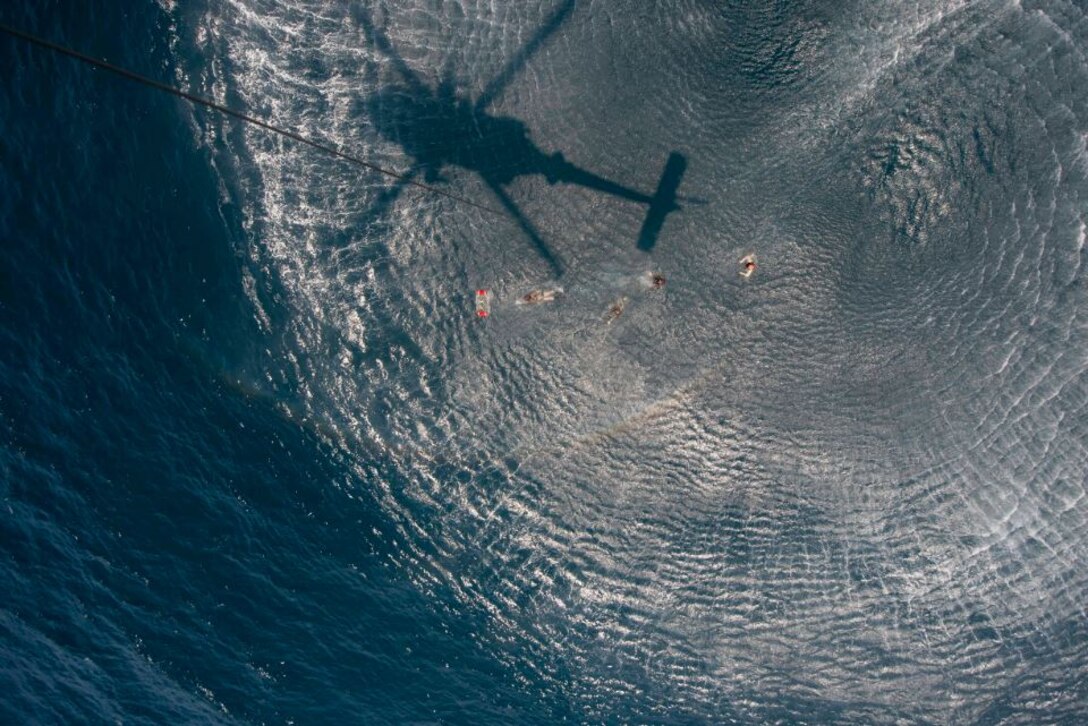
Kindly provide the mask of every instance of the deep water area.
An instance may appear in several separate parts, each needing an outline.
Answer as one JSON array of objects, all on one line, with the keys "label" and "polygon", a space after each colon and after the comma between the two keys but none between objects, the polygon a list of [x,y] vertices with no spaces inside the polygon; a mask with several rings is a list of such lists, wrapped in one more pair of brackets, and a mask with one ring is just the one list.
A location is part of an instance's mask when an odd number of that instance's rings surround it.
[{"label": "deep water area", "polygon": [[[1088,331],[1084,275],[1088,193],[1088,6],[1075,0],[731,0],[136,0],[129,2],[7,2],[0,22],[217,102],[394,172],[398,179],[0,33],[0,723],[691,723],[1084,723],[1088,718]],[[553,303],[521,305],[530,290],[556,290]],[[475,290],[488,290],[491,315],[475,316]],[[744,255],[759,261],[751,278],[739,275]]]}]

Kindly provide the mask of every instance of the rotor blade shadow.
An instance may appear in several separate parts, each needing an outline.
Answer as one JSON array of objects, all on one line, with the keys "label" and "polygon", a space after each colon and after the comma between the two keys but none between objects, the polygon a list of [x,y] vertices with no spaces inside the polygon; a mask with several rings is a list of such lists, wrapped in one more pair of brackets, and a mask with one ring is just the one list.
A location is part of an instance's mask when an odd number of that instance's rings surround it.
[{"label": "rotor blade shadow", "polygon": [[539,255],[552,269],[556,277],[563,275],[563,268],[560,260],[550,249],[530,222],[498,183],[485,177],[485,182],[522,229],[536,248]]},{"label": "rotor blade shadow", "polygon": [[351,9],[351,16],[360,26],[368,43],[375,47],[387,57],[404,80],[411,88],[414,93],[427,93],[428,89],[419,77],[407,64],[394,48],[386,35],[375,26],[369,11],[357,2]]},{"label": "rotor blade shadow", "polygon": [[574,8],[575,0],[566,0],[557,7],[533,37],[507,64],[503,69],[487,86],[477,101],[475,107],[476,111],[483,111],[502,94],[507,86],[522,69],[529,60],[561,26]]},{"label": "rotor blade shadow", "polygon": [[[359,229],[365,230],[368,237],[374,238],[370,231],[387,221],[388,214],[399,198],[423,169],[423,165],[417,164],[404,173],[403,178],[383,189],[369,208],[353,226],[353,239],[357,239]],[[371,244],[358,245],[349,240],[344,240],[343,244],[333,252],[336,262],[345,265],[350,269],[386,256],[388,252],[383,241],[376,247]],[[385,234],[378,237],[384,238]]]},{"label": "rotor blade shadow", "polygon": [[387,187],[381,191],[375,201],[367,211],[364,221],[368,225],[385,218],[387,214],[413,179],[423,170],[422,165],[417,164],[406,172],[403,179],[394,184]]}]

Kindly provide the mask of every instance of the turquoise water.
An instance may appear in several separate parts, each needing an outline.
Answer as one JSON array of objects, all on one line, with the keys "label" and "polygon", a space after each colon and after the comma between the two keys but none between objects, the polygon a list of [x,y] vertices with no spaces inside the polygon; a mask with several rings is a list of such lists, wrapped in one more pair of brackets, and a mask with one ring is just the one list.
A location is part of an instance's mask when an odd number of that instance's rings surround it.
[{"label": "turquoise water", "polygon": [[[5,37],[0,39],[0,449],[0,649],[0,720],[7,722],[581,723],[1080,722],[1085,718],[1085,326],[1082,322],[1088,80],[1085,8],[1075,2],[749,3],[689,2],[233,2],[9,6],[0,20],[311,136],[499,211],[499,215],[424,192]],[[551,305],[515,305],[525,291],[563,287]],[[491,318],[473,316],[475,289],[493,291]],[[750,281],[736,274],[746,253],[760,260]],[[649,289],[649,271],[669,278],[663,291]],[[608,306],[623,299],[624,315],[606,324]],[[676,209],[654,192],[675,185]]]}]

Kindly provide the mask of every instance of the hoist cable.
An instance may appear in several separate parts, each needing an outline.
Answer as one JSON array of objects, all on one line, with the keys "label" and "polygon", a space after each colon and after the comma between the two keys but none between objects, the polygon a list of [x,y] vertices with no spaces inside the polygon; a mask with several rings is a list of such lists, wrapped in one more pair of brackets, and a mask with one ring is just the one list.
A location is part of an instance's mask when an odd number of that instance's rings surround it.
[{"label": "hoist cable", "polygon": [[415,180],[409,175],[384,168],[354,155],[253,117],[207,98],[193,94],[67,47],[1,24],[0,32],[74,59],[152,88],[159,90],[250,124],[327,153],[341,159],[398,180],[404,183],[496,215],[505,216],[504,212],[430,185]]}]

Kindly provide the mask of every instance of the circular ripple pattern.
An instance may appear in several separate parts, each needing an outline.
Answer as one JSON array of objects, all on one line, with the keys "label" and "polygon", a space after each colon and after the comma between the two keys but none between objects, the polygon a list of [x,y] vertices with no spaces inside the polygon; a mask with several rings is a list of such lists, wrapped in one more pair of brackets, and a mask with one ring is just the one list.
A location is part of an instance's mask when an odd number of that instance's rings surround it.
[{"label": "circular ripple pattern", "polygon": [[[382,493],[407,542],[398,565],[418,588],[454,587],[462,608],[487,613],[491,631],[479,635],[496,660],[550,682],[592,720],[839,718],[856,722],[1075,719],[1084,715],[1088,433],[1083,271],[1088,187],[1088,19],[1082,5],[1067,1],[860,3],[625,2],[547,3],[355,3],[230,0],[182,21],[205,65],[186,69],[190,86],[259,111],[278,123],[417,174],[414,158],[452,158],[439,132],[449,108],[490,100],[476,118],[520,123],[537,149],[648,194],[673,149],[689,160],[680,194],[702,199],[669,216],[651,255],[634,249],[645,207],[583,186],[549,183],[516,132],[482,137],[469,162],[436,169],[451,187],[494,207],[490,173],[564,264],[562,302],[539,310],[512,305],[518,293],[552,282],[553,273],[517,224],[411,192],[248,130],[202,129],[228,147],[249,220],[252,304],[282,345],[283,366],[267,372],[284,412],[330,439],[364,472],[376,456],[389,456],[408,483]],[[485,325],[470,317],[471,289],[495,290],[495,314]],[[735,260],[752,249],[761,256],[758,276],[742,284]],[[649,293],[641,278],[652,267],[670,278],[664,294]],[[624,316],[604,325],[609,302],[626,296]]]}]

